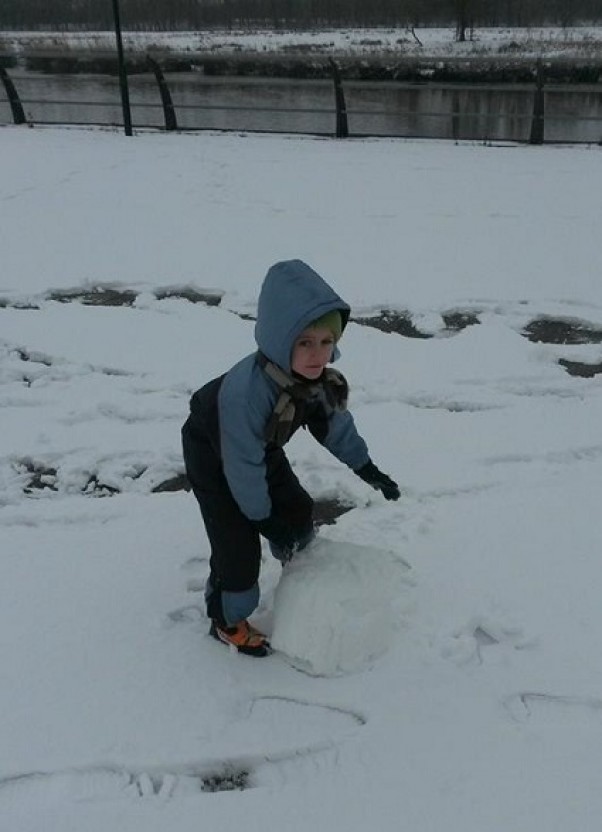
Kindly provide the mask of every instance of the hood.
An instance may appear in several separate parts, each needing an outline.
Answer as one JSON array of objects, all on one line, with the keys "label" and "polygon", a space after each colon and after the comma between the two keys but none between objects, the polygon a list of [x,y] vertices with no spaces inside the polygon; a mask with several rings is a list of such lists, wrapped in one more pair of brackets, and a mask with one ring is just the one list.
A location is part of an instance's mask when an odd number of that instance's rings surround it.
[{"label": "hood", "polygon": [[[277,263],[269,269],[261,289],[258,304],[258,314],[255,329],[255,339],[261,352],[287,372],[291,371],[290,364],[293,345],[298,336],[314,321],[328,312],[337,310],[341,313],[343,331],[349,318],[350,308],[325,281],[322,277],[301,260],[291,260]],[[340,355],[335,346],[333,361]]]}]

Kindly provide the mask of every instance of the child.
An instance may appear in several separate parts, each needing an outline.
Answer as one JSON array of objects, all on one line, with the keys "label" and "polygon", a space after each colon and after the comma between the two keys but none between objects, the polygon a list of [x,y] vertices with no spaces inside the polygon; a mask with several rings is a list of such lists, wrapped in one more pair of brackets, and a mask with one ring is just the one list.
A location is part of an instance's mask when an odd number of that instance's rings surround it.
[{"label": "child", "polygon": [[339,357],[337,345],[349,317],[350,308],[319,275],[299,259],[276,263],[268,272],[260,291],[255,336],[259,349],[196,392],[191,399],[191,413],[182,430],[184,457],[189,480],[200,507],[211,547],[210,572],[205,594],[212,636],[246,654],[265,657],[270,651],[269,641],[246,620],[259,603],[260,533],[268,540],[273,554],[284,563],[311,541],[315,533],[312,518],[313,501],[294,474],[281,447],[301,425],[342,462],[389,500],[399,499],[399,487],[371,462],[366,444],[358,433],[346,405],[348,388],[343,375],[325,365]]}]

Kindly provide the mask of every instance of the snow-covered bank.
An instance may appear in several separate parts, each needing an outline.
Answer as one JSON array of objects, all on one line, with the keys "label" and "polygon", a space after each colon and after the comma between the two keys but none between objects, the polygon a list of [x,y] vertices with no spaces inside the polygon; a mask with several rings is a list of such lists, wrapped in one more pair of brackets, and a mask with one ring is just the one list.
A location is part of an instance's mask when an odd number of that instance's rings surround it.
[{"label": "snow-covered bank", "polygon": [[[167,52],[264,53],[288,51],[317,55],[373,55],[383,53],[413,54],[426,58],[438,57],[499,55],[591,57],[602,52],[602,27],[585,25],[565,28],[555,27],[476,27],[472,38],[465,42],[456,42],[454,28],[420,28],[410,31],[406,28],[382,28],[303,30],[208,30],[197,32],[124,32],[124,42],[127,49],[134,52],[152,49]],[[114,50],[114,32],[2,32],[0,36],[0,47],[9,52],[61,49],[79,50],[83,49]]]},{"label": "snow-covered bank", "polygon": [[[461,830],[469,832],[597,831],[602,804],[597,779],[602,673],[596,659],[601,638],[598,487],[602,469],[600,374],[587,379],[570,376],[558,360],[601,362],[602,293],[598,253],[602,148],[454,146],[439,142],[329,141],[261,136],[124,136],[109,131],[0,129],[0,536],[0,820],[17,832],[121,832],[223,828],[314,830]],[[279,656],[263,661],[234,656],[210,639],[200,595],[209,555],[197,508],[189,494],[151,494],[157,480],[180,471],[179,430],[191,391],[253,348],[253,316],[260,282],[272,261],[300,255],[328,277],[361,318],[387,309],[407,310],[425,337],[412,339],[351,323],[343,339],[340,367],[352,385],[351,406],[375,456],[404,486],[400,503],[389,505],[303,434],[288,446],[297,473],[315,497],[342,496],[356,506],[324,534],[334,540],[379,548],[413,565],[395,587],[388,651],[354,673],[315,679],[300,673]],[[52,290],[108,285],[131,292],[131,306],[107,307],[51,300]],[[536,343],[525,337],[525,326],[542,316],[563,321],[585,344]],[[270,628],[281,567],[265,553],[259,620]],[[219,307],[158,295],[181,286],[224,292]],[[454,333],[441,317],[452,310],[472,313],[472,324]],[[27,459],[56,472],[32,488]],[[353,599],[361,616],[379,611],[371,593]],[[319,630],[322,602],[312,606],[312,632]],[[100,499],[93,479],[120,492]],[[362,579],[374,587],[366,560]],[[340,591],[352,583],[341,569]]]}]

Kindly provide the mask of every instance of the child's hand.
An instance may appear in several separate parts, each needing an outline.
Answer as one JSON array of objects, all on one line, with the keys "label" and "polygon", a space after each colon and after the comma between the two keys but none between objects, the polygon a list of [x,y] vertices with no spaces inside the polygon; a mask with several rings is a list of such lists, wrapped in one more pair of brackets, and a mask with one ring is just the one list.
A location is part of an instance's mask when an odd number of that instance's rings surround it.
[{"label": "child's hand", "polygon": [[400,496],[400,490],[397,484],[388,476],[379,470],[375,464],[370,461],[355,472],[360,478],[375,489],[381,491],[386,500],[397,500]]},{"label": "child's hand", "polygon": [[270,541],[276,548],[284,553],[288,553],[292,554],[299,545],[308,535],[308,530],[306,527],[298,528],[292,526],[276,516],[273,515],[263,520],[255,522],[255,524],[260,533]]}]

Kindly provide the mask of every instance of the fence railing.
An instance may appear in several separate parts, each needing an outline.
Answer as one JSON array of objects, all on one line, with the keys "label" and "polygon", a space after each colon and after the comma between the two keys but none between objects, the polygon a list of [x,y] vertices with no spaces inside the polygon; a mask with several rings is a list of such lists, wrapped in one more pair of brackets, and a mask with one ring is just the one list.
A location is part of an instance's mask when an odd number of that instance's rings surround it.
[{"label": "fence railing", "polygon": [[[447,90],[450,107],[417,111],[410,107],[405,110],[377,107],[348,107],[345,87],[338,65],[331,59],[332,91],[331,104],[327,106],[277,106],[252,101],[239,103],[176,103],[166,77],[157,61],[148,55],[147,66],[154,77],[159,96],[158,103],[131,99],[135,127],[170,131],[200,129],[235,130],[239,131],[327,133],[341,139],[351,136],[381,135],[483,140],[504,140],[506,131],[499,129],[500,120],[518,127],[515,140],[536,144],[566,140],[546,136],[546,126],[581,123],[589,126],[588,138],[568,140],[602,143],[602,84],[590,94],[597,96],[596,115],[580,112],[549,112],[546,104],[554,94],[554,86],[546,86],[542,65],[535,67],[533,85],[520,85],[521,94],[526,97],[521,111],[504,112],[483,110],[464,98],[452,85],[433,85],[432,89]],[[119,117],[103,119],[89,116],[90,111],[110,111],[114,114],[118,106],[118,88],[114,92],[114,100],[91,100],[83,98],[61,98],[40,96],[22,97],[17,88],[18,72],[14,76],[0,65],[0,76],[14,124],[91,124],[119,126]],[[315,116],[320,119],[332,118],[331,127],[326,131],[307,127],[300,130],[269,126],[244,127],[212,124],[208,127],[200,118],[191,126],[184,117],[192,113],[209,114],[216,112],[290,117]],[[463,90],[483,95],[513,93],[519,88],[508,84],[503,90],[498,86],[465,84]],[[28,107],[62,107],[61,118],[55,119],[31,117]],[[580,85],[576,84],[562,89],[565,95],[571,96],[570,89],[580,93]],[[378,119],[386,120],[389,126],[378,130],[373,126]],[[390,127],[392,118],[411,127]],[[413,93],[428,86],[407,84]],[[76,85],[80,76],[72,75],[69,82]],[[424,127],[430,123],[438,123],[438,129]],[[157,120],[148,114],[155,112],[159,114]],[[361,129],[352,129],[356,123],[363,125]],[[84,109],[89,117],[78,116]],[[419,119],[423,127],[416,127]]]}]

